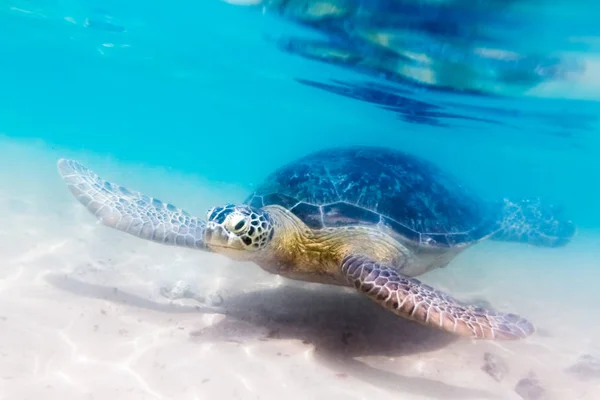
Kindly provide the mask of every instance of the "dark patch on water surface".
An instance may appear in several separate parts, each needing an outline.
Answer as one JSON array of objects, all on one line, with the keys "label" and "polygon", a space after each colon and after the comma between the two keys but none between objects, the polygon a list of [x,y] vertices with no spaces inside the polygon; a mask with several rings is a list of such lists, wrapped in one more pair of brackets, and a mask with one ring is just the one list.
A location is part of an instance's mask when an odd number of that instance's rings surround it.
[{"label": "dark patch on water surface", "polygon": [[436,93],[456,94],[490,98],[520,97],[529,90],[544,82],[567,79],[584,71],[584,67],[577,58],[558,57],[535,50],[519,50],[512,32],[518,31],[529,32],[532,22],[528,16],[511,7],[517,0],[476,3],[456,0],[439,4],[428,4],[397,0],[330,0],[323,2],[312,0],[271,1],[266,7],[268,11],[323,36],[319,40],[291,36],[278,38],[274,43],[281,51],[325,64],[338,66],[367,77],[389,82],[390,86],[366,82],[352,82],[303,79],[299,77],[296,81],[304,85],[375,105],[382,109],[396,113],[405,122],[448,128],[452,120],[473,121],[506,126],[511,124],[500,122],[506,113],[544,123],[550,129],[541,133],[567,138],[571,136],[570,129],[592,129],[598,118],[592,115],[567,115],[558,110],[535,113],[504,109],[506,104],[500,107],[489,107],[487,117],[474,115],[479,108],[461,104],[458,109],[450,103],[433,103],[416,99],[421,90]]},{"label": "dark patch on water surface", "polygon": [[119,33],[126,32],[126,27],[115,24],[107,20],[103,21],[98,19],[88,18],[85,22],[85,26],[94,29],[101,30],[109,32],[115,32]]},{"label": "dark patch on water surface", "polygon": [[440,119],[458,119],[484,122],[492,124],[502,124],[495,120],[452,113],[445,111],[443,107],[423,101],[414,99],[403,94],[410,92],[388,86],[368,83],[350,83],[332,79],[332,83],[323,83],[315,81],[302,79],[295,79],[299,83],[324,90],[336,94],[373,104],[385,110],[395,112],[401,120],[406,122],[436,126],[449,126]]}]

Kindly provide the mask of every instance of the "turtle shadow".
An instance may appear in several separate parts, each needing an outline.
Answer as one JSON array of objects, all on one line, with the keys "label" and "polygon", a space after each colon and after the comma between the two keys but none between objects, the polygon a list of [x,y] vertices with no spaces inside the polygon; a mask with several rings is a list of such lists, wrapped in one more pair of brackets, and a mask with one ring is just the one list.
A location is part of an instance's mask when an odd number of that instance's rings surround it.
[{"label": "turtle shadow", "polygon": [[355,358],[369,356],[400,357],[434,351],[443,348],[460,339],[444,332],[432,329],[398,317],[369,300],[347,289],[317,285],[286,285],[271,289],[242,293],[232,293],[223,298],[223,305],[219,307],[182,305],[157,302],[110,287],[83,282],[67,276],[49,275],[45,279],[55,287],[81,296],[90,297],[150,310],[169,313],[217,313],[226,316],[218,324],[190,332],[193,341],[224,341],[245,342],[251,340],[288,339],[301,341],[306,345],[313,345],[315,358],[321,365],[338,372],[342,372],[375,386],[391,391],[409,392],[434,398],[467,399],[500,398],[486,391],[456,386],[425,378],[404,376],[373,367]]}]

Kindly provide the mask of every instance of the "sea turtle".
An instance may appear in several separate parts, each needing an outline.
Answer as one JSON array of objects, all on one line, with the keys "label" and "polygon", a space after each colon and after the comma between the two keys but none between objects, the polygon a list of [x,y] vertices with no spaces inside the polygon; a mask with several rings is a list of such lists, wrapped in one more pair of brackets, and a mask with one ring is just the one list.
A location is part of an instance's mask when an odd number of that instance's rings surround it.
[{"label": "sea turtle", "polygon": [[461,336],[483,339],[523,339],[534,332],[533,324],[519,316],[463,303],[423,283],[413,277],[447,264],[459,253],[473,244],[486,238],[524,242],[535,245],[555,247],[565,245],[575,233],[573,223],[560,218],[554,207],[542,207],[538,201],[526,200],[517,203],[506,200],[490,204],[479,199],[451,176],[427,161],[397,150],[377,147],[351,146],[323,150],[307,155],[276,170],[242,203],[219,206],[209,209],[206,222],[175,206],[104,180],[75,160],[59,159],[57,168],[73,195],[105,225],[147,240],[223,254],[231,259],[252,261],[268,272],[296,280],[353,287],[382,306],[402,317]]}]

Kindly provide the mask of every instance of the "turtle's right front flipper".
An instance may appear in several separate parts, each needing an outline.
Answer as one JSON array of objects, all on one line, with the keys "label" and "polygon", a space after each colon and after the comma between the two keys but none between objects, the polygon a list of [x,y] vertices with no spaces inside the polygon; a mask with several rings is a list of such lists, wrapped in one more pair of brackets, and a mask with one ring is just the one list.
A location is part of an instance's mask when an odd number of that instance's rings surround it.
[{"label": "turtle's right front flipper", "polygon": [[352,285],[358,290],[385,308],[402,317],[461,336],[465,336],[477,339],[508,340],[522,339],[534,333],[534,327],[529,321],[516,315],[503,313],[471,305],[464,305],[447,294],[422,283],[419,280],[402,275],[392,268],[378,263],[366,257],[359,255],[349,255],[344,258],[341,265],[341,271]]},{"label": "turtle's right front flipper", "polygon": [[59,173],[76,199],[95,215],[98,220],[106,226],[126,232],[137,237],[167,245],[172,245],[207,250],[204,240],[205,222],[170,204],[164,203],[156,199],[104,180],[93,172],[76,161],[64,159],[60,159],[57,164]]}]

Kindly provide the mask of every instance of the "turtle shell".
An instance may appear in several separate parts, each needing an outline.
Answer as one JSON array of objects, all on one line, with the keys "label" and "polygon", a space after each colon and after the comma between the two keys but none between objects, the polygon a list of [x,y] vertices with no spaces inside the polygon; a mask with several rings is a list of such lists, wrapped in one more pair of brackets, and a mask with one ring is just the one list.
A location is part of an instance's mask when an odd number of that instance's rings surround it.
[{"label": "turtle shell", "polygon": [[245,202],[255,207],[278,205],[285,207],[313,229],[358,225],[375,225],[386,231],[422,245],[439,246],[445,247],[466,244],[481,239],[494,232],[497,227],[498,216],[491,212],[489,206],[472,193],[454,178],[429,162],[403,152],[387,148],[358,146],[328,149],[309,154],[274,171]]}]

